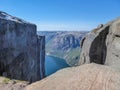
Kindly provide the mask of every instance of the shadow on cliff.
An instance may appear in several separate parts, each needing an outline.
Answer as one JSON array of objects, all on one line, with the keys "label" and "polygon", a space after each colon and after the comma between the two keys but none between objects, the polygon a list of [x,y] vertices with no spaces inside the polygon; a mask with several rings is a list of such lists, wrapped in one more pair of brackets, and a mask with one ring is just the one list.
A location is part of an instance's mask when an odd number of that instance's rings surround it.
[{"label": "shadow on cliff", "polygon": [[93,61],[94,63],[103,64],[105,63],[107,52],[106,53],[107,49],[106,42],[107,35],[109,31],[109,26],[107,26],[103,31],[99,33],[99,34],[93,41],[91,45],[89,55],[91,64]]}]

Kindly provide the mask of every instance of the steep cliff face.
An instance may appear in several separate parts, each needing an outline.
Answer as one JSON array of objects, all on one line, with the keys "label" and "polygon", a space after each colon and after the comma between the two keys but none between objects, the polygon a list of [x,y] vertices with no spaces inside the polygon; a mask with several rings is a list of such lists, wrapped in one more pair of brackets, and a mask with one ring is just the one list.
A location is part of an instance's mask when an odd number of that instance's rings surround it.
[{"label": "steep cliff face", "polygon": [[39,60],[37,60],[40,66],[38,66],[39,70],[38,68],[38,72],[40,72],[40,79],[41,79],[45,77],[45,63],[44,65],[45,61],[45,36],[38,36],[37,41],[37,59]]},{"label": "steep cliff face", "polygon": [[[32,24],[20,19],[7,14],[8,13],[2,12],[0,12],[0,75],[1,75],[12,78],[16,79],[25,80],[32,82],[39,80],[44,77],[44,52],[45,46],[44,48],[45,42],[44,44],[45,40],[44,37],[39,37],[38,39],[36,32],[36,25]],[[42,66],[42,70],[41,68]]]},{"label": "steep cliff face", "polygon": [[[47,44],[46,47],[57,50],[61,50],[66,52],[66,51],[70,49],[79,47],[80,45],[79,41],[83,38],[82,37],[88,32],[83,31],[79,32],[77,31],[73,31],[69,32],[65,31],[61,32],[63,31],[60,32],[61,31],[59,31],[55,33],[54,31],[54,36],[52,32],[51,31],[52,36],[49,34],[48,37],[50,35],[51,39],[50,40]],[[49,44],[54,43],[51,45]],[[52,53],[52,50],[51,51]]]},{"label": "steep cliff face", "polygon": [[80,64],[89,63],[94,62],[100,64],[105,64],[118,69],[120,70],[120,18],[117,18],[117,19],[99,27],[95,29],[88,34],[84,38],[82,41],[82,50],[80,58]]}]

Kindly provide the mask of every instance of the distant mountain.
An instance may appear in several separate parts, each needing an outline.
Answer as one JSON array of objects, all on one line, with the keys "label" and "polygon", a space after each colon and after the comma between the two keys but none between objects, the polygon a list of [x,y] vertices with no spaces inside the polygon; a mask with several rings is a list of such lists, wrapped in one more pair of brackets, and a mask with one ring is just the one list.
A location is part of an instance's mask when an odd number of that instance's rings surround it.
[{"label": "distant mountain", "polygon": [[46,37],[46,54],[61,58],[65,59],[67,63],[71,66],[76,66],[78,63],[80,55],[80,42],[83,37],[87,32],[88,31],[68,31],[70,32],[66,31],[38,31],[38,34],[43,35],[47,36]]}]

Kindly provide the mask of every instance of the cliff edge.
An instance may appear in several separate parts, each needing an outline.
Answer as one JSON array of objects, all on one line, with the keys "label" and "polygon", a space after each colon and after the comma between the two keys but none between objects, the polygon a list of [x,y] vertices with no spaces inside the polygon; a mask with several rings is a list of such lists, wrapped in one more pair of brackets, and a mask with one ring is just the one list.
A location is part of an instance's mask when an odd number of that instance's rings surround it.
[{"label": "cliff edge", "polygon": [[33,82],[39,80],[43,78],[45,73],[44,74],[44,69],[45,45],[45,37],[40,37],[37,35],[36,26],[36,25],[30,23],[16,17],[10,15],[4,12],[1,12],[0,10],[0,75],[3,76],[15,79],[24,80],[31,82]]}]

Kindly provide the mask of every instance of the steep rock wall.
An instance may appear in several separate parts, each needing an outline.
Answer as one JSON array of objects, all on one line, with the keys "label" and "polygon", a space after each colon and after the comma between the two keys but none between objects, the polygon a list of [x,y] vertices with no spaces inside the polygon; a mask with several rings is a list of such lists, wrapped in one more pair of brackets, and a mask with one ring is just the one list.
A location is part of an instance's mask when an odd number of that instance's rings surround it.
[{"label": "steep rock wall", "polygon": [[[32,24],[20,19],[7,14],[8,13],[0,12],[0,68],[0,75],[1,75],[12,78],[16,79],[25,80],[32,82],[39,80],[45,76],[40,77],[41,73],[44,73],[44,65],[43,65],[42,69],[43,68],[41,72],[40,69],[40,64],[44,64],[44,59],[44,58],[39,59],[40,55],[40,52],[42,52],[38,46],[39,46],[42,41],[39,38],[43,38],[43,42],[44,42],[44,37],[40,37],[38,38],[37,35],[36,29],[36,25]],[[42,57],[45,57],[44,53],[43,52]],[[38,39],[40,41],[40,43],[38,41],[37,43]],[[42,47],[44,51],[44,49],[46,48]],[[45,44],[43,43],[43,47]]]},{"label": "steep rock wall", "polygon": [[[44,78],[45,76],[45,65],[44,67],[45,63],[45,36],[38,36],[37,41],[38,45],[37,46],[38,50],[37,48],[37,56],[38,54],[37,58],[39,60],[37,60],[39,64],[40,62],[40,66],[37,68],[39,68],[38,71],[40,71],[40,79]],[[42,73],[41,74],[41,72],[42,72]]]},{"label": "steep rock wall", "polygon": [[92,62],[100,64],[105,64],[112,67],[116,68],[120,70],[120,18],[116,18],[118,19],[112,21],[93,30],[88,34],[84,38],[81,43],[82,50],[81,52],[79,64],[90,63]]}]

